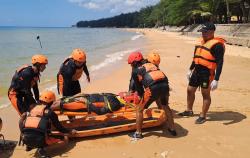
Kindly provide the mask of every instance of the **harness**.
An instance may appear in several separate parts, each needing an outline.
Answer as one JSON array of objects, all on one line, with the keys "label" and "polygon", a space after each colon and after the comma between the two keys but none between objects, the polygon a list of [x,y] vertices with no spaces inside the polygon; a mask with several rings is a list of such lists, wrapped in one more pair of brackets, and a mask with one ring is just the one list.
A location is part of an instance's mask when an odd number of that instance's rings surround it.
[{"label": "harness", "polygon": [[161,71],[160,70],[158,67],[151,63],[146,63],[141,66],[141,67],[145,69],[145,72],[138,76],[139,80],[140,81],[144,82],[144,86],[147,87],[148,87],[159,81],[164,80],[166,78],[165,74]]}]

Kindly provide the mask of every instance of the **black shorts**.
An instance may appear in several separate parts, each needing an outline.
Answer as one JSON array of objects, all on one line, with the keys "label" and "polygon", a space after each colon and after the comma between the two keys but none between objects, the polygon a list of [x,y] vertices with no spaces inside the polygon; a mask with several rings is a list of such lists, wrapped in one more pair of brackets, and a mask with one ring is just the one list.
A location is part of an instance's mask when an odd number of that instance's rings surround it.
[{"label": "black shorts", "polygon": [[209,71],[200,71],[194,70],[192,74],[189,82],[189,86],[195,87],[199,87],[200,86],[202,88],[207,89],[209,87],[210,83],[210,75]]},{"label": "black shorts", "polygon": [[162,83],[157,83],[149,87],[150,93],[151,91],[151,96],[148,98],[143,98],[147,100],[147,102],[145,104],[144,108],[147,109],[154,101],[158,101],[162,104],[160,105],[166,105],[164,106],[168,105],[169,93],[169,86],[167,82],[160,82]]},{"label": "black shorts", "polygon": [[76,81],[72,81],[67,84],[64,83],[63,94],[63,96],[72,96],[77,94],[81,92],[81,89],[79,81],[78,80]]}]

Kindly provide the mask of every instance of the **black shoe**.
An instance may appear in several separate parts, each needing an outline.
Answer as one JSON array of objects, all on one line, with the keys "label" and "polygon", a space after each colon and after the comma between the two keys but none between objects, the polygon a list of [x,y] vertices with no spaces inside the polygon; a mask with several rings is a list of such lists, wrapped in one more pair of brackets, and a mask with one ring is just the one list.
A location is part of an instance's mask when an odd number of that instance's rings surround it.
[{"label": "black shoe", "polygon": [[206,118],[205,117],[201,117],[199,116],[197,120],[196,119],[195,124],[204,124],[202,123],[206,122]]},{"label": "black shoe", "polygon": [[138,140],[143,138],[143,135],[141,133],[133,132],[135,133],[131,133],[127,135],[132,138],[134,140]]},{"label": "black shoe", "polygon": [[32,150],[34,148],[27,146],[26,145],[26,150],[27,152]]},{"label": "black shoe", "polygon": [[76,117],[74,116],[68,116],[68,118],[71,123],[74,122],[74,121]]},{"label": "black shoe", "polygon": [[51,158],[51,157],[47,155],[46,151],[42,148],[39,148],[37,151],[39,155],[39,158]]},{"label": "black shoe", "polygon": [[177,134],[176,130],[168,128],[168,132],[173,136],[177,136]]},{"label": "black shoe", "polygon": [[187,117],[192,116],[193,116],[193,111],[185,111],[180,113],[177,115],[184,117],[185,116],[189,116]]}]

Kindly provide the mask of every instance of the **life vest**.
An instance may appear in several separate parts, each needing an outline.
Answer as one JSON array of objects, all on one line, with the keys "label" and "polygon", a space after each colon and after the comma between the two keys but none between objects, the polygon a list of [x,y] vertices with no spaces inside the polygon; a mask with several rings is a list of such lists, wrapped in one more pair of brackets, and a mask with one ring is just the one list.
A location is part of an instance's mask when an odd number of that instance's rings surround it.
[{"label": "life vest", "polygon": [[143,73],[139,74],[138,75],[139,81],[141,81],[145,87],[148,87],[159,81],[162,81],[167,79],[165,75],[158,67],[151,63],[147,63],[143,64],[140,68],[139,66],[139,69],[144,69]]},{"label": "life vest", "polygon": [[219,37],[216,37],[212,39],[206,42],[205,42],[202,40],[200,40],[200,43],[196,45],[195,49],[194,56],[193,60],[196,65],[201,65],[207,67],[209,69],[214,71],[215,70],[217,66],[216,61],[214,56],[212,55],[211,50],[213,47],[215,45],[219,43],[223,45],[224,48],[224,46],[225,40]]},{"label": "life vest", "polygon": [[[76,67],[75,73],[73,74],[72,79],[74,81],[75,81],[79,80],[82,75],[83,71],[83,66],[79,67]],[[63,69],[63,66],[68,64],[70,59],[72,59],[72,57],[70,56],[66,59],[65,60],[62,65],[60,69],[60,71]],[[60,75],[62,72],[59,72],[59,76]]]},{"label": "life vest", "polygon": [[23,123],[22,132],[31,131],[37,131],[42,133],[46,135],[48,131],[49,126],[49,122],[48,113],[49,111],[45,109],[46,107],[46,105],[36,105],[30,112],[27,116]]},{"label": "life vest", "polygon": [[[11,87],[15,89],[23,88],[21,87],[22,86],[17,83],[18,82],[19,82],[25,79],[20,75],[20,71],[21,72],[24,70],[29,68],[32,69],[32,67],[26,64],[22,66],[17,69],[12,79],[12,83]],[[32,80],[31,81],[31,87],[32,87],[40,80],[39,75],[40,74],[33,76]]]},{"label": "life vest", "polygon": [[30,147],[35,148],[42,148],[46,146],[46,140],[48,132],[49,132],[50,126],[48,114],[49,111],[47,110],[45,105],[37,105],[27,114],[25,118],[21,118],[24,120],[18,123],[21,131],[19,143],[20,146],[22,142],[24,144],[25,144]]}]

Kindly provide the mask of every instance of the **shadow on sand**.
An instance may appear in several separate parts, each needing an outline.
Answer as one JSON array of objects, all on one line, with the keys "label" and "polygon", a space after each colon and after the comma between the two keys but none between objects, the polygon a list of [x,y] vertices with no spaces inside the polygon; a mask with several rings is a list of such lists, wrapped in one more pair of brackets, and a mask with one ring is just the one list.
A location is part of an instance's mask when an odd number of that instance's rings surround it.
[{"label": "shadow on sand", "polygon": [[17,141],[5,140],[5,144],[4,146],[4,142],[1,138],[0,143],[0,158],[7,158],[11,157],[14,151],[17,144]]},{"label": "shadow on sand", "polygon": [[[207,114],[207,121],[222,121],[224,125],[228,125],[233,124],[240,122],[248,117],[246,117],[246,116],[238,112],[230,111],[209,111]],[[174,110],[173,110],[174,117],[175,119],[179,119],[184,118],[178,115],[179,112]],[[198,114],[194,114],[193,117],[197,117],[200,115]]]},{"label": "shadow on sand", "polygon": [[[63,157],[69,157],[67,154],[69,151],[73,149],[76,145],[76,141],[74,140],[69,140],[69,143],[64,147],[57,148],[52,150],[50,149],[51,150],[47,150],[47,154],[52,157],[58,156]],[[36,151],[34,155],[35,158],[39,158],[39,155],[37,151]]]},{"label": "shadow on sand", "polygon": [[229,125],[233,124],[238,123],[247,118],[246,116],[238,112],[231,111],[227,111],[219,112],[212,111],[207,114],[207,121],[222,121],[224,125]]},{"label": "shadow on sand", "polygon": [[187,136],[188,132],[188,130],[184,128],[180,125],[176,123],[175,124],[176,129],[177,133],[177,136],[173,136],[169,133],[167,129],[169,128],[165,125],[165,124],[159,127],[157,127],[149,129],[145,129],[142,131],[147,133],[143,135],[145,136],[144,137],[156,136],[160,137],[173,138],[178,138],[182,137]]}]

